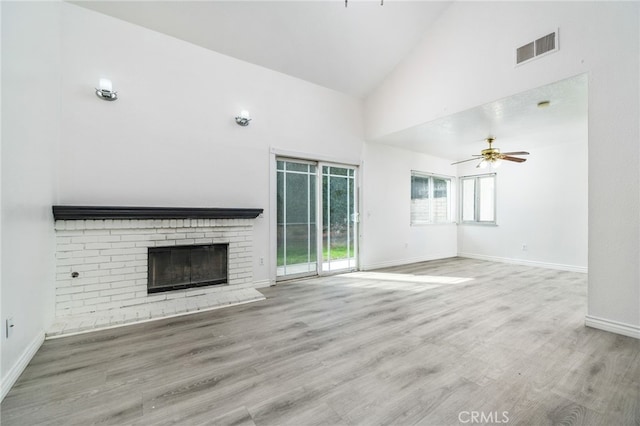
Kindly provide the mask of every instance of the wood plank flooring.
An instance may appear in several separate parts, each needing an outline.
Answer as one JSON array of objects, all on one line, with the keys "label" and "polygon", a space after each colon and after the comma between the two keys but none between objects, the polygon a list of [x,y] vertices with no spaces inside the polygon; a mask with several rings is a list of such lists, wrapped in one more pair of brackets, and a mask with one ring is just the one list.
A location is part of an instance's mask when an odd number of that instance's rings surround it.
[{"label": "wood plank flooring", "polygon": [[640,425],[640,341],[585,327],[586,274],[575,273],[465,259],[454,258],[374,271],[370,276],[342,275],[296,281],[261,290],[268,300],[204,313],[46,341],[1,405],[2,426],[115,424],[120,425],[439,425],[472,424],[472,416],[486,424]]}]

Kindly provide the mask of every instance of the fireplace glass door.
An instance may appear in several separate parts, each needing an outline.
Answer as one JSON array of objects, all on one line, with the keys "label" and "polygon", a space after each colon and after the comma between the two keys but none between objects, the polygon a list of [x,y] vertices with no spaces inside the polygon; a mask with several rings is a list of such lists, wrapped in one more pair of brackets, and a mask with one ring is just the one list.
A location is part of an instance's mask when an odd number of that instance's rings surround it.
[{"label": "fireplace glass door", "polygon": [[228,244],[214,244],[210,245],[199,245],[156,247],[148,247],[148,282],[147,289],[148,293],[152,293],[219,284],[224,284],[228,282]]}]

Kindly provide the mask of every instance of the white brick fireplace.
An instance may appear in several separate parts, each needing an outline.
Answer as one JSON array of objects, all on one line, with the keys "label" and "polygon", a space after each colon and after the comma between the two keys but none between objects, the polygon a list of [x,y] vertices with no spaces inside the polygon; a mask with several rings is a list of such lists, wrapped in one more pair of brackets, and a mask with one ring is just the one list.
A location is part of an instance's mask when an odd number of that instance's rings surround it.
[{"label": "white brick fireplace", "polygon": [[[186,313],[263,299],[263,295],[253,288],[253,220],[262,211],[255,209],[205,209],[78,207],[54,206],[56,240],[56,266],[55,323],[48,332],[49,336],[73,333]],[[147,293],[148,249],[155,247],[186,246],[204,244],[228,244],[228,283],[151,294]],[[178,218],[189,215],[198,217]]]}]

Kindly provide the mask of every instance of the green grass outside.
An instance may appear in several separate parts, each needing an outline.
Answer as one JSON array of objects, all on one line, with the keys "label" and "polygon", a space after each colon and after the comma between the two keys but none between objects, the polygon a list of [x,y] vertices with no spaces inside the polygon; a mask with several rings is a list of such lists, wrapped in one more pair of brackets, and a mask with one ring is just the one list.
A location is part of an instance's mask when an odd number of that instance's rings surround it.
[{"label": "green grass outside", "polygon": [[[310,260],[308,258],[307,247],[303,247],[299,248],[287,248],[287,264],[289,265],[301,263],[306,263]],[[345,244],[344,246],[336,246],[331,248],[331,260],[344,259],[348,258],[347,247]],[[284,254],[282,250],[279,250],[277,254],[277,266],[281,266],[284,265]],[[323,251],[323,259],[328,260],[329,253],[326,247]],[[315,252],[311,252],[311,262],[315,261]],[[353,246],[351,249],[350,256],[353,257]]]}]

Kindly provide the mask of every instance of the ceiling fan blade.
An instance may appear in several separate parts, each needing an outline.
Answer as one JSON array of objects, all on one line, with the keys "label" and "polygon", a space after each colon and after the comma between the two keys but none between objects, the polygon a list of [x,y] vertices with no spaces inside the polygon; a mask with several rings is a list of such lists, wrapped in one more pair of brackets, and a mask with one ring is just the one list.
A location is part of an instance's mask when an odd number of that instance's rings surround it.
[{"label": "ceiling fan blade", "polygon": [[501,153],[504,155],[529,155],[529,152],[521,151],[517,152],[509,152]]},{"label": "ceiling fan blade", "polygon": [[453,165],[454,165],[466,162],[471,161],[477,160],[477,158],[473,158],[465,160],[464,160],[452,163],[450,164]]},{"label": "ceiling fan blade", "polygon": [[499,157],[503,160],[511,161],[521,163],[526,161],[526,159],[515,157],[513,157],[506,155],[503,154]]}]

